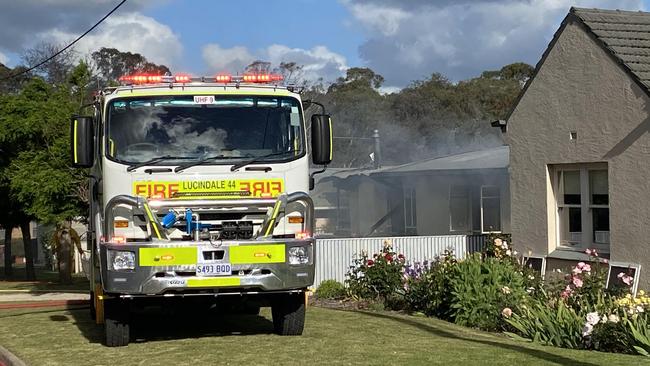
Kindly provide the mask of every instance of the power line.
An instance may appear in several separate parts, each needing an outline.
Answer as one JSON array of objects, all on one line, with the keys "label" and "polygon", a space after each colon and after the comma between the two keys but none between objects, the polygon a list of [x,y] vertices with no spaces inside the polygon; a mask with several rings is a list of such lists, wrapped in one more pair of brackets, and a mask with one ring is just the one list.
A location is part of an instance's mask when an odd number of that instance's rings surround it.
[{"label": "power line", "polygon": [[78,37],[72,42],[65,47],[46,59],[36,65],[16,74],[7,76],[7,77],[0,79],[0,81],[4,81],[27,73],[45,64],[59,55],[71,47],[103,22],[107,18],[125,3],[128,0],[123,0],[89,29]]}]

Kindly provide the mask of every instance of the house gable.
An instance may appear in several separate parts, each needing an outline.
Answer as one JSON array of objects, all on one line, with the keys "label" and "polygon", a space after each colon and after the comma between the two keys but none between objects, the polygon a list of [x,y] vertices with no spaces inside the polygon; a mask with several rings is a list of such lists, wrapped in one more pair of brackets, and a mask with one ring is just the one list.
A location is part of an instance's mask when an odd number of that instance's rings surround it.
[{"label": "house gable", "polygon": [[[650,206],[650,167],[647,163],[650,152],[650,98],[643,70],[642,56],[626,55],[633,52],[645,52],[641,46],[632,51],[628,40],[614,37],[611,30],[597,29],[619,27],[621,23],[612,25],[610,21],[585,20],[578,16],[579,11],[572,10],[559,29],[508,120],[507,140],[510,146],[511,198],[512,209],[511,216],[513,240],[534,253],[543,255],[566,251],[567,246],[559,247],[560,226],[557,203],[559,177],[556,173],[562,169],[581,169],[581,191],[585,208],[581,215],[582,219],[591,217],[592,213],[587,207],[589,187],[589,169],[607,170],[608,204],[608,230],[597,229],[609,233],[608,244],[612,261],[641,263],[644,268],[650,268],[650,246],[646,245],[650,232]],[[590,236],[597,236],[589,219],[584,219],[582,227],[573,231],[587,235],[581,245],[591,245]],[[641,283],[650,284],[649,274]],[[650,13],[644,13],[644,19],[649,19]]]}]

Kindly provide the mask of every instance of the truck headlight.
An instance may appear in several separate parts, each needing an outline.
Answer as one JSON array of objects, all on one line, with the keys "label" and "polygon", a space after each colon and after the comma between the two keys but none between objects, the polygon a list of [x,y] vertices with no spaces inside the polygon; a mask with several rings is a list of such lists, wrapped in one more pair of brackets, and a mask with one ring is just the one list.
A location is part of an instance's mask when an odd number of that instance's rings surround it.
[{"label": "truck headlight", "polygon": [[298,246],[296,247],[290,247],[288,251],[289,259],[289,264],[295,265],[304,264],[309,264],[309,251],[308,247],[302,246]]},{"label": "truck headlight", "polygon": [[132,270],[135,268],[135,253],[128,251],[109,251],[109,261],[112,265],[112,269],[117,271]]}]

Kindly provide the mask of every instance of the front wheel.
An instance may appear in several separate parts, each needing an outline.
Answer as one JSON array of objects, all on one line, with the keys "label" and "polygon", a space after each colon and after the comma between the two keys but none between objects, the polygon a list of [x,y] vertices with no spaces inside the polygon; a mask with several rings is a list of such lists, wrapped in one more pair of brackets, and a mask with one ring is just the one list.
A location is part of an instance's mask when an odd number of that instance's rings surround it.
[{"label": "front wheel", "polygon": [[303,292],[298,294],[288,294],[278,295],[274,300],[272,304],[272,316],[275,332],[280,335],[300,335],[303,333],[305,318],[305,304]]},{"label": "front wheel", "polygon": [[104,317],[105,345],[109,347],[119,347],[128,345],[130,338],[130,316],[128,303],[119,299],[104,300]]}]

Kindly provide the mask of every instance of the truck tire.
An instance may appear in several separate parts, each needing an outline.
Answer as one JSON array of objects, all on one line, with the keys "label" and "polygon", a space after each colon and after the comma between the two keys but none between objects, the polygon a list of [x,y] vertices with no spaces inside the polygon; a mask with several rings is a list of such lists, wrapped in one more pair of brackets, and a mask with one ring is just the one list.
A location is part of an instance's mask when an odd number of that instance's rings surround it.
[{"label": "truck tire", "polygon": [[130,317],[128,303],[118,299],[104,300],[104,315],[105,345],[109,347],[117,347],[126,346],[129,344],[130,336]]},{"label": "truck tire", "polygon": [[304,297],[302,293],[298,294],[288,294],[278,295],[272,304],[272,316],[275,332],[280,335],[302,335],[304,327],[305,317],[305,308]]}]

